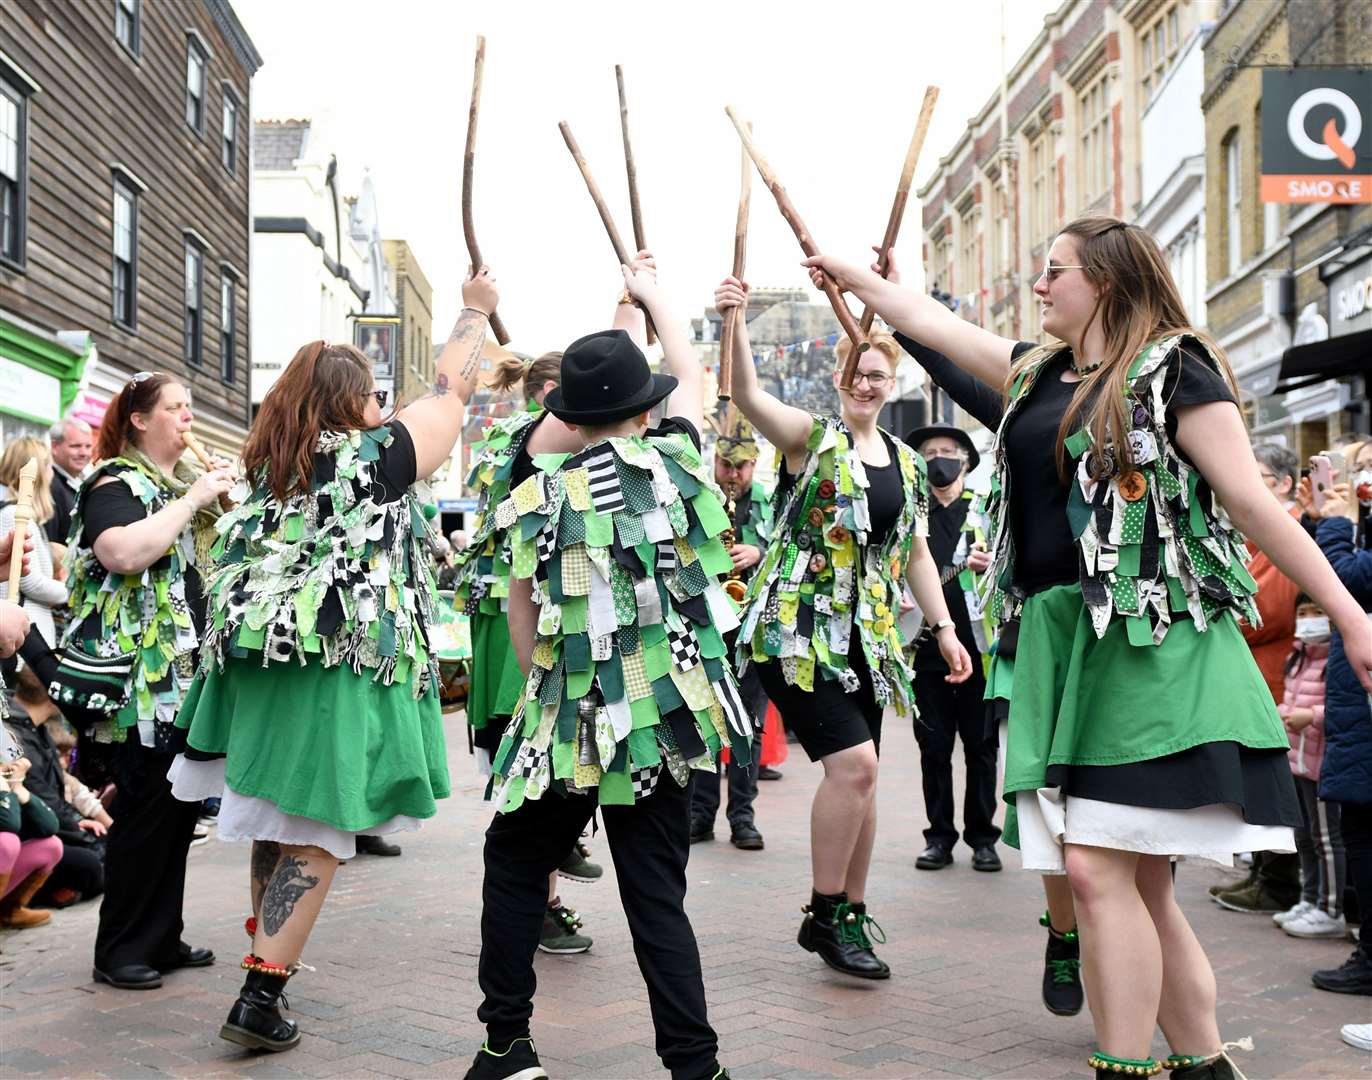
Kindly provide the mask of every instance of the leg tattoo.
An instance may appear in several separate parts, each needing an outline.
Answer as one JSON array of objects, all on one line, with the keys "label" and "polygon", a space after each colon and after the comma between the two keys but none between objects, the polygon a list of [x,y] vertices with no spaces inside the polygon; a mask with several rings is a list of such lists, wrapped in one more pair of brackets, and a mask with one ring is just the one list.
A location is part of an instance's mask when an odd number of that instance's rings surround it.
[{"label": "leg tattoo", "polygon": [[262,928],[268,936],[273,936],[282,928],[303,895],[318,884],[320,878],[303,873],[306,861],[288,854],[282,857],[266,886],[262,901]]},{"label": "leg tattoo", "polygon": [[252,847],[250,874],[253,912],[254,916],[260,915],[261,901],[281,854],[280,846],[277,842],[254,840]]}]

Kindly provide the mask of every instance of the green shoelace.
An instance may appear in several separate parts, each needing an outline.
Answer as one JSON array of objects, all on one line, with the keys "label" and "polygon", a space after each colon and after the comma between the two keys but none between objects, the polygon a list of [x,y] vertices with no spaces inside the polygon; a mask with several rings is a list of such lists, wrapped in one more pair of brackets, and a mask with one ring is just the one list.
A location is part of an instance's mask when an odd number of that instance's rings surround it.
[{"label": "green shoelace", "polygon": [[[885,944],[887,939],[883,929],[872,917],[864,912],[854,911],[851,903],[843,902],[834,907],[834,920],[839,928],[839,938],[842,943],[855,944],[870,951],[873,947],[873,936],[877,943]],[[869,925],[873,932],[869,937],[868,930]]]},{"label": "green shoelace", "polygon": [[1048,965],[1051,971],[1054,983],[1059,984],[1073,984],[1077,982],[1080,963],[1079,959],[1048,960]]}]

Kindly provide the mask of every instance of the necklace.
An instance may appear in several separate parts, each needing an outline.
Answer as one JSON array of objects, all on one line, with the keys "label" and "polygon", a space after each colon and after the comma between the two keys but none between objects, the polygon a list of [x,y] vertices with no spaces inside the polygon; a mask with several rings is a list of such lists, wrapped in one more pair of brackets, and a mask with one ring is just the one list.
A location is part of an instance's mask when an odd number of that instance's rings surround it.
[{"label": "necklace", "polygon": [[1084,365],[1079,366],[1074,359],[1069,362],[1073,372],[1079,375],[1085,375],[1101,367],[1103,363],[1103,359]]}]

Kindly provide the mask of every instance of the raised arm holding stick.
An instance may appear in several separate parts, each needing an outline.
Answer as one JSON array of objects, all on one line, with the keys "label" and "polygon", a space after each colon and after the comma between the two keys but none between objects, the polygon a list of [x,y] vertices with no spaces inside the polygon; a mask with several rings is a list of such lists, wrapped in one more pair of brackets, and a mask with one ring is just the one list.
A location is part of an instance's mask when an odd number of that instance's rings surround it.
[{"label": "raised arm holding stick", "polygon": [[[877,273],[886,278],[889,269],[890,255],[897,238],[907,203],[913,176],[939,93],[938,86],[928,86],[926,90],[914,133],[909,145],[878,257]],[[858,358],[857,353],[850,353],[841,377],[841,385],[846,388],[852,385]],[[871,330],[876,310],[865,305],[859,324],[864,335]]]},{"label": "raised arm holding stick", "polygon": [[[621,65],[616,65],[615,70],[619,102],[620,116],[630,204],[631,222],[634,237],[635,247],[638,251],[647,251],[636,177],[636,170],[631,145],[628,123],[628,111],[622,69]],[[650,322],[646,328],[647,345],[652,345],[657,340]]]},{"label": "raised arm holding stick", "polygon": [[[730,402],[732,395],[733,347],[738,321],[746,318],[746,304],[727,307],[723,314],[719,353],[719,369],[717,385],[717,395],[720,402]],[[751,173],[749,156],[745,145],[741,153],[741,182],[734,241],[732,276],[740,282],[744,280],[748,223],[750,207]]]},{"label": "raised arm holding stick", "polygon": [[[753,142],[750,126],[740,119],[732,106],[726,106],[726,112],[736,129],[759,174],[774,197],[782,215],[794,232],[801,247],[807,256],[813,257],[818,254],[818,249],[785,190]],[[843,330],[853,344],[853,355],[857,356],[869,349],[869,343],[836,285],[822,276],[820,286],[828,299]]]},{"label": "raised arm holding stick", "polygon": [[[461,204],[464,236],[470,259],[470,276],[477,276],[484,264],[475,235],[472,206],[472,192],[474,172],[474,153],[481,89],[484,70],[485,38],[478,34],[466,143],[464,157]],[[510,338],[497,313],[492,311],[489,322],[490,328],[501,346],[508,344]]]},{"label": "raised arm holding stick", "polygon": [[[559,129],[570,152],[581,173],[593,202],[600,216],[616,256],[623,268],[630,265],[631,257],[622,240],[606,203],[568,124],[564,121],[559,123]],[[654,326],[650,315],[645,313],[647,324],[648,342],[653,341]]]}]

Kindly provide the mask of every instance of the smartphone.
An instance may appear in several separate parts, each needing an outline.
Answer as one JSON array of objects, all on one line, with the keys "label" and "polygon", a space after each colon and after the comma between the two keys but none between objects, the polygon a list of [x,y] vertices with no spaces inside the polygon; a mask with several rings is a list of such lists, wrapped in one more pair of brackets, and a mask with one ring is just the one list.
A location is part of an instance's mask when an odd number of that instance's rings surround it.
[{"label": "smartphone", "polygon": [[1331,461],[1327,455],[1315,455],[1310,458],[1311,472],[1311,486],[1313,507],[1317,510],[1321,509],[1325,495],[1333,486],[1333,475]]}]

